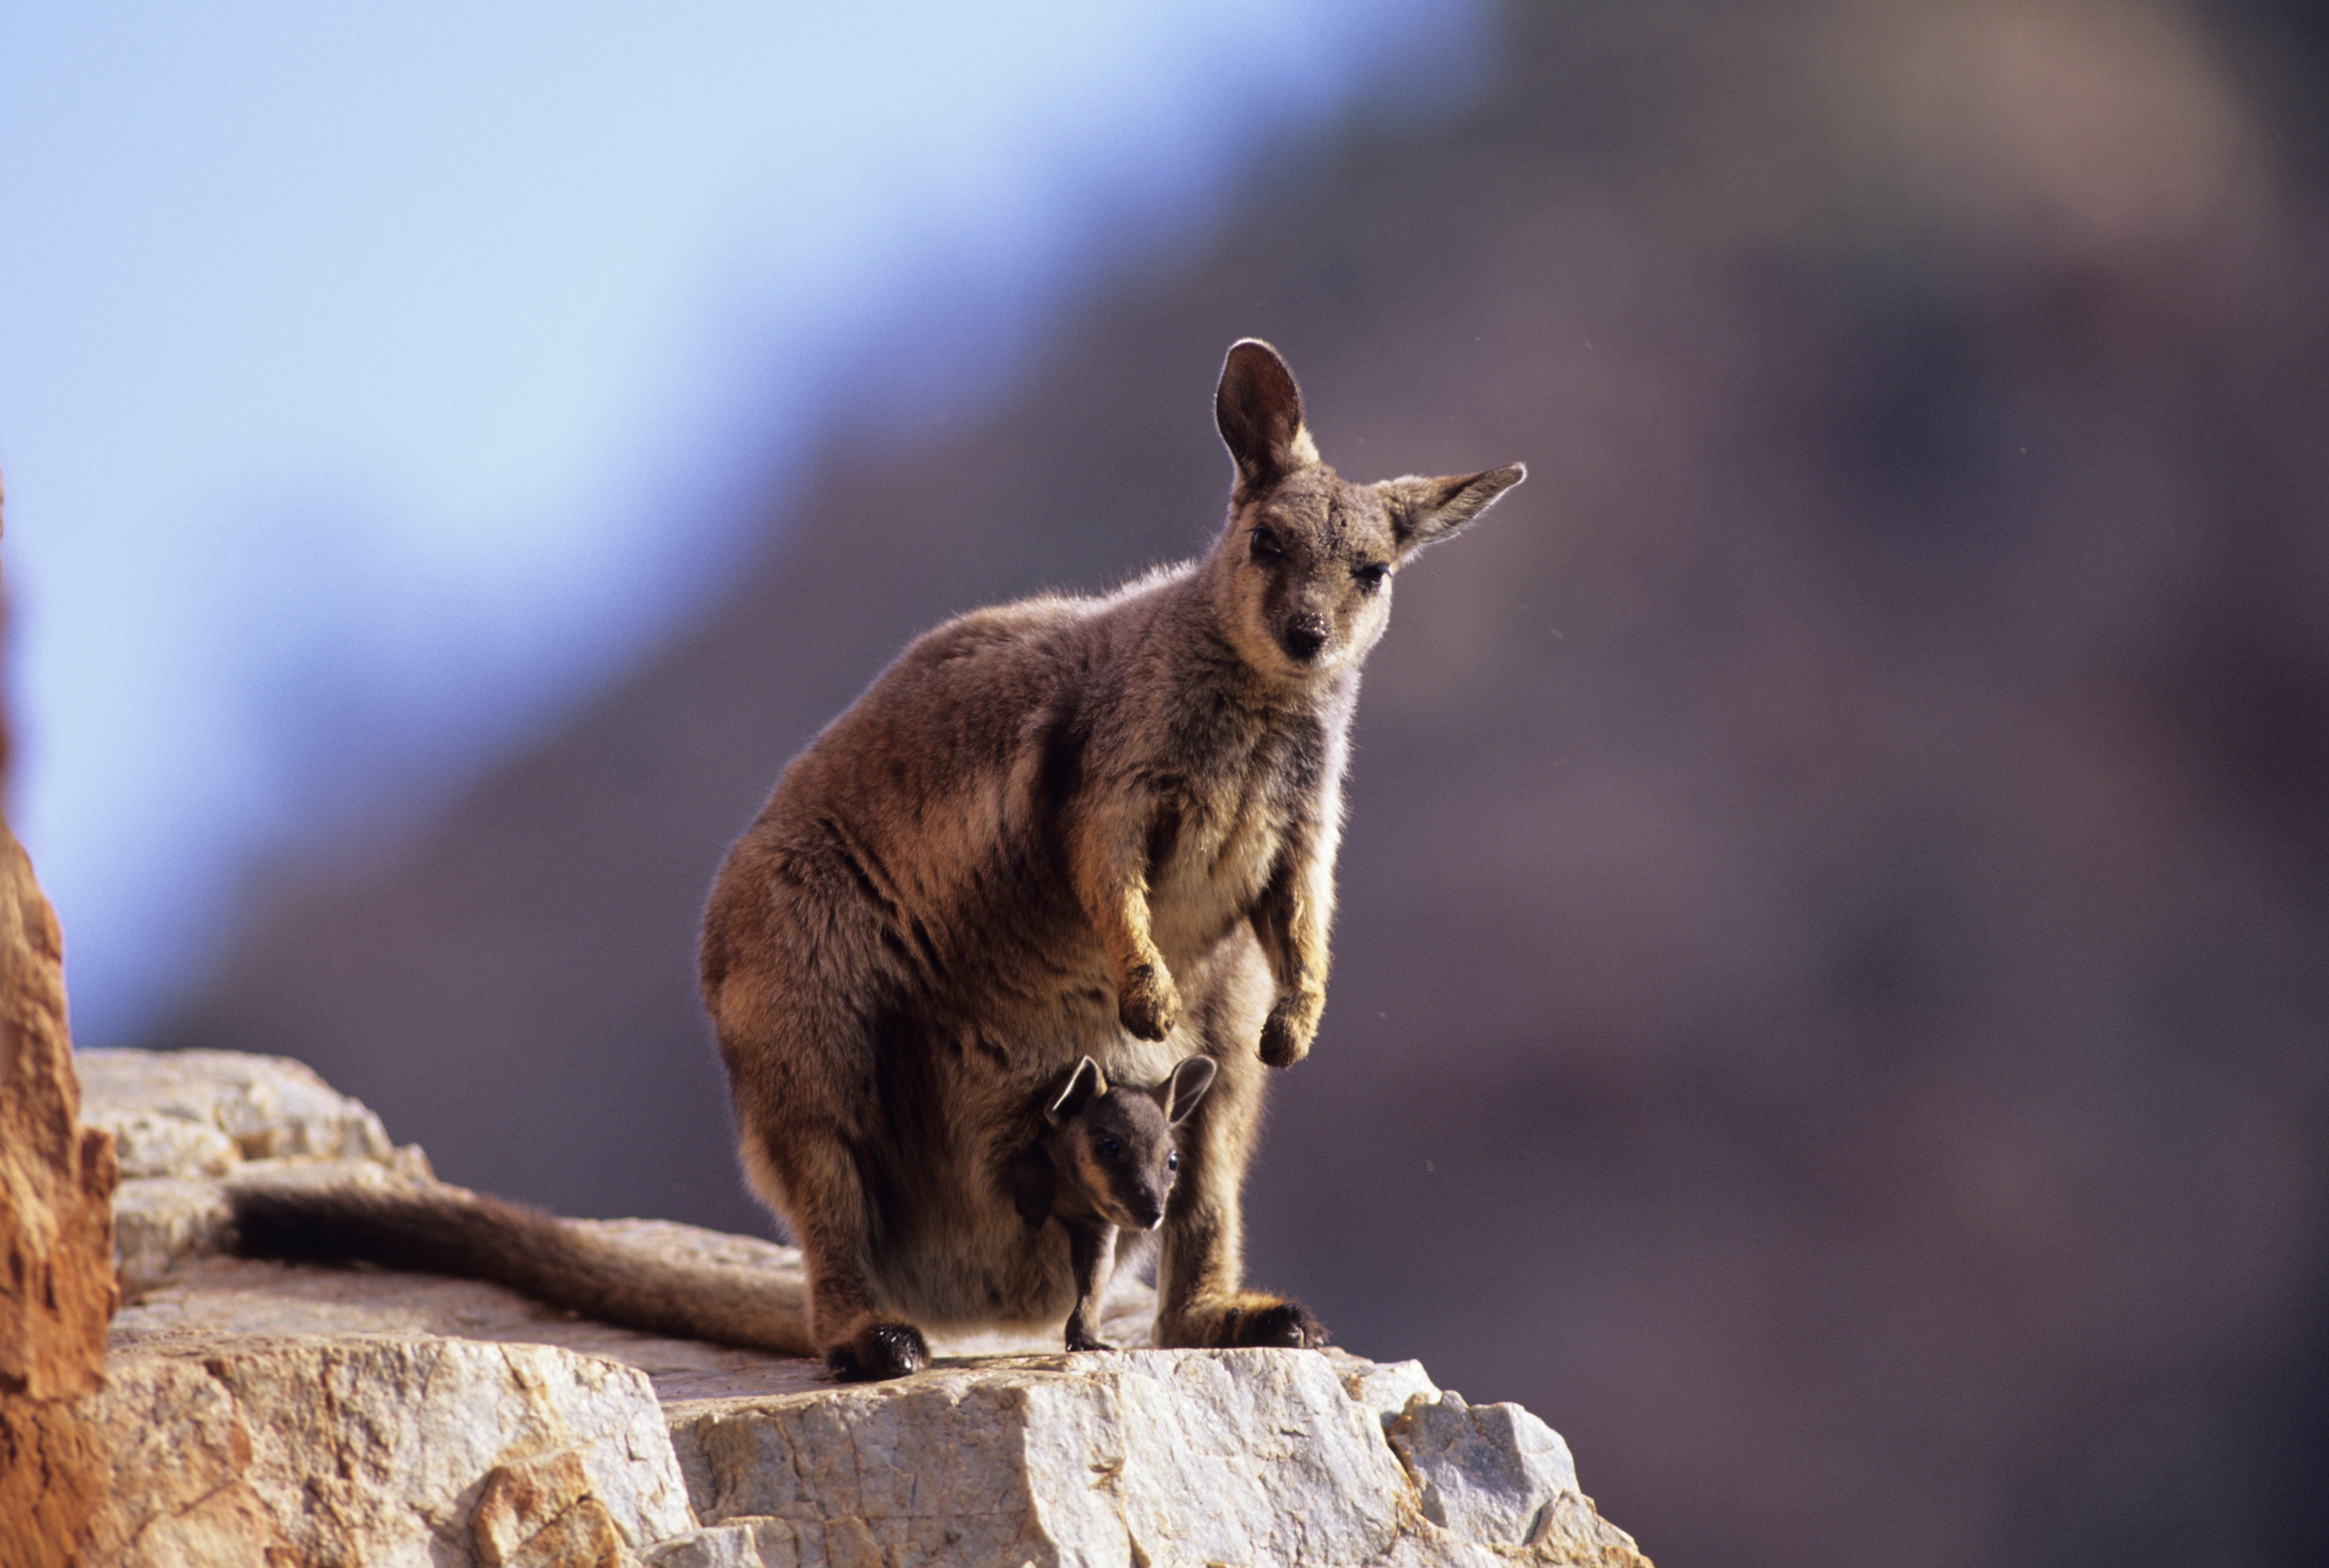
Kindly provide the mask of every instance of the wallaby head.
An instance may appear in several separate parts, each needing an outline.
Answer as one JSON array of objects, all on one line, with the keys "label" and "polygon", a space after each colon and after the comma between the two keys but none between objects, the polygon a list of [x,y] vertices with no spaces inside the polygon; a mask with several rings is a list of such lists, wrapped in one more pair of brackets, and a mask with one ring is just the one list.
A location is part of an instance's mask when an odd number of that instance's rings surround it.
[{"label": "wallaby head", "polygon": [[1297,683],[1355,668],[1380,638],[1387,624],[1392,577],[1418,551],[1454,534],[1526,476],[1521,464],[1447,478],[1405,477],[1369,485],[1353,484],[1323,462],[1304,421],[1300,392],[1285,361],[1266,343],[1249,337],[1231,347],[1216,396],[1216,421],[1236,467],[1229,521],[1209,561],[1226,634],[1248,666],[1265,675]]},{"label": "wallaby head", "polygon": [[1084,1056],[1045,1115],[1052,1129],[1052,1164],[1060,1186],[1053,1201],[1080,1197],[1083,1204],[1108,1223],[1127,1230],[1152,1231],[1161,1223],[1180,1163],[1171,1129],[1188,1117],[1214,1080],[1215,1063],[1198,1054],[1181,1061],[1165,1082],[1148,1091],[1109,1086],[1094,1059]]}]

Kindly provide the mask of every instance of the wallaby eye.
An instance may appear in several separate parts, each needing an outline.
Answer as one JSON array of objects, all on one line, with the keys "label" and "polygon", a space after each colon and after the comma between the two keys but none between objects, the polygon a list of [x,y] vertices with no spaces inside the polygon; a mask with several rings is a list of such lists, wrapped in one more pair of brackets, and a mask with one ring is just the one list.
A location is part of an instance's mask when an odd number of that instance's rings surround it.
[{"label": "wallaby eye", "polygon": [[1122,1143],[1117,1138],[1110,1137],[1097,1140],[1095,1147],[1098,1153],[1104,1158],[1114,1159],[1122,1154]]},{"label": "wallaby eye", "polygon": [[1387,563],[1374,562],[1354,568],[1353,574],[1363,590],[1371,592],[1380,588],[1387,576],[1388,569]]},{"label": "wallaby eye", "polygon": [[1275,532],[1268,524],[1258,524],[1250,531],[1249,541],[1250,553],[1253,558],[1259,561],[1272,561],[1282,559],[1286,553]]},{"label": "wallaby eye", "polygon": [[1168,1153],[1165,1164],[1168,1172],[1177,1172],[1180,1163],[1178,1155],[1176,1151]]}]

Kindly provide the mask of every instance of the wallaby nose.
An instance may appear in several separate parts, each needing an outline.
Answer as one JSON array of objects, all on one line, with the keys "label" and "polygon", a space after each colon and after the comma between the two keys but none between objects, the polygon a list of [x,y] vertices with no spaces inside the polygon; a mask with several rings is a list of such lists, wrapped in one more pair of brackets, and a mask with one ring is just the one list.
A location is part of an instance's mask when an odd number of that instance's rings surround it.
[{"label": "wallaby nose", "polygon": [[1164,1209],[1161,1204],[1143,1201],[1131,1206],[1131,1216],[1139,1223],[1139,1228],[1146,1231],[1153,1231],[1160,1225],[1164,1217]]},{"label": "wallaby nose", "polygon": [[1282,641],[1289,654],[1298,661],[1306,662],[1316,656],[1325,642],[1328,633],[1328,626],[1324,617],[1314,612],[1294,616],[1287,624]]}]

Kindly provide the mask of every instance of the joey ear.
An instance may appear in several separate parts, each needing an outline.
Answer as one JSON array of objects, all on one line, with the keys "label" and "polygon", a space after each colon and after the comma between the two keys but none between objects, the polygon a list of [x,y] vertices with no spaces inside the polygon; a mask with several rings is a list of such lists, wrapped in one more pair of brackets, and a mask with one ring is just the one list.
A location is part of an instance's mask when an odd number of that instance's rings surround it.
[{"label": "joey ear", "polygon": [[1086,1056],[1080,1060],[1066,1086],[1046,1110],[1046,1119],[1055,1125],[1076,1117],[1096,1098],[1108,1092],[1108,1085],[1099,1067],[1093,1058]]},{"label": "joey ear", "polygon": [[1201,1054],[1184,1059],[1175,1066],[1161,1091],[1161,1100],[1169,1124],[1176,1126],[1191,1114],[1215,1079],[1217,1065],[1211,1057]]},{"label": "joey ear", "polygon": [[1485,512],[1501,495],[1526,478],[1525,466],[1515,464],[1471,475],[1429,478],[1409,477],[1384,482],[1382,487],[1391,506],[1394,534],[1403,555],[1450,536]]},{"label": "joey ear", "polygon": [[1240,490],[1266,487],[1289,472],[1318,462],[1317,449],[1304,426],[1301,396],[1291,371],[1274,348],[1259,339],[1246,338],[1231,346],[1216,394],[1216,423],[1235,463]]}]

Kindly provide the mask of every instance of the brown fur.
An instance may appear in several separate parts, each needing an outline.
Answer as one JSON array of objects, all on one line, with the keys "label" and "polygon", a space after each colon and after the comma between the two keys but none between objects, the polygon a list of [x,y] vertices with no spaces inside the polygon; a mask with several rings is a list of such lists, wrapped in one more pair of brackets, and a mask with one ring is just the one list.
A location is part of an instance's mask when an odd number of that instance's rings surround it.
[{"label": "brown fur", "polygon": [[1418,550],[1455,532],[1523,477],[1521,468],[1353,486],[1318,459],[1291,373],[1268,345],[1247,339],[1231,349],[1216,397],[1216,419],[1237,467],[1227,523],[1209,553],[1098,599],[1039,598],[966,615],[920,638],[796,760],[717,877],[703,924],[702,987],[731,1082],[748,1178],[800,1240],[810,1280],[810,1338],[844,1375],[895,1375],[928,1360],[919,1327],[1055,1322],[1075,1304],[1080,1283],[1066,1235],[1019,1223],[1011,1186],[1029,1110],[1085,1055],[1113,1081],[1155,1085],[1183,1058],[1202,1053],[1218,1070],[1211,1091],[1183,1126],[1181,1187],[1164,1223],[1156,1338],[1161,1345],[1313,1344],[1324,1334],[1299,1305],[1242,1289],[1239,1189],[1256,1134],[1265,1074],[1307,1053],[1324,1005],[1342,776],[1361,663],[1386,625],[1392,574]]}]

